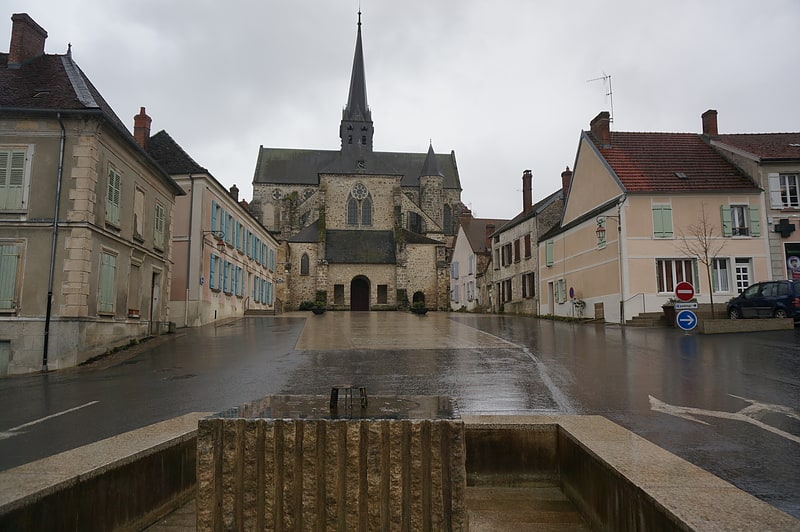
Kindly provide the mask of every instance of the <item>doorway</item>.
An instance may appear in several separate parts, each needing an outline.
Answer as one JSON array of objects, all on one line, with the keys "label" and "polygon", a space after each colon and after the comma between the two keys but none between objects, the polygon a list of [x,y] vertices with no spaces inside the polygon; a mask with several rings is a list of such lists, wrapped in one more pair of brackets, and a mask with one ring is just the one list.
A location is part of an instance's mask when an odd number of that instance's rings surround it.
[{"label": "doorway", "polygon": [[358,276],[351,281],[350,292],[350,311],[370,311],[370,289],[369,280],[362,276]]},{"label": "doorway", "polygon": [[156,335],[160,334],[161,324],[160,299],[160,294],[161,288],[160,284],[161,274],[157,272],[153,272],[152,276],[151,295],[150,324],[150,335]]}]

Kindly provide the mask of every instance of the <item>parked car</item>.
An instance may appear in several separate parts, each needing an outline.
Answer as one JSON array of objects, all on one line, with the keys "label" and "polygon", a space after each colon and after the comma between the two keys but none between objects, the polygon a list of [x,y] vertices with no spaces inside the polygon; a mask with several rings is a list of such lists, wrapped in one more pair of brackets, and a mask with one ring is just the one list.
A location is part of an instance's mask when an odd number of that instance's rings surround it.
[{"label": "parked car", "polygon": [[780,280],[776,281],[761,282],[754,284],[745,289],[740,295],[730,300],[727,305],[727,312],[730,319],[749,318],[786,318],[790,317],[800,321],[800,281]]}]

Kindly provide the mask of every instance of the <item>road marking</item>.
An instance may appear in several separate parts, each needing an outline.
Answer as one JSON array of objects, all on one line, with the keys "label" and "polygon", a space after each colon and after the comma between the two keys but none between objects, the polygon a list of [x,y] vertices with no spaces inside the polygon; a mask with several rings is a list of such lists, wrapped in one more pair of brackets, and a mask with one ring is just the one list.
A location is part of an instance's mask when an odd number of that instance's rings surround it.
[{"label": "road marking", "polygon": [[60,412],[17,426],[0,433],[0,440],[18,435],[20,430],[34,425],[59,416],[76,411],[83,408],[93,405],[100,401],[91,401],[91,402]]},{"label": "road marking", "polygon": [[795,419],[800,419],[800,415],[794,410],[786,406],[759,402],[735,395],[728,394],[751,404],[735,413],[702,409],[668,404],[650,395],[648,395],[652,410],[664,413],[706,425],[710,424],[694,416],[706,416],[745,422],[753,425],[800,444],[800,437],[767,424],[756,418],[762,414],[772,412],[782,414]]}]

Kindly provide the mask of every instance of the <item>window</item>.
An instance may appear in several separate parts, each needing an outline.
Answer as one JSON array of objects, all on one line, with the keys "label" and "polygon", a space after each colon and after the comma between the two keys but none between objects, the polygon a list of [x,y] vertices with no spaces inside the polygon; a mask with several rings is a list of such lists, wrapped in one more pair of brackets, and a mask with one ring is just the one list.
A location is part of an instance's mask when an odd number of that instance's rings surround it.
[{"label": "window", "polygon": [[154,241],[154,246],[159,249],[164,249],[164,240],[165,218],[165,207],[160,203],[156,201],[155,210]]},{"label": "window", "polygon": [[507,244],[503,245],[502,250],[503,255],[502,260],[503,266],[509,266],[512,262],[512,243]]},{"label": "window", "polygon": [[758,207],[746,205],[734,205],[726,206],[721,206],[722,230],[723,236],[760,236],[760,220]]},{"label": "window", "polygon": [[458,279],[459,277],[459,263],[456,261],[451,263],[451,278],[454,279]]},{"label": "window", "polygon": [[136,187],[134,198],[134,239],[142,240],[144,232],[144,191]]},{"label": "window", "polygon": [[521,248],[521,244],[519,239],[516,239],[513,244],[514,244],[514,262],[519,262],[520,260],[521,254],[520,252]]},{"label": "window", "polygon": [[222,288],[225,293],[230,293],[230,268],[231,264],[227,261],[224,261],[223,268],[223,279]]},{"label": "window", "polygon": [[351,196],[348,200],[347,207],[347,223],[350,225],[358,225],[358,203],[356,199]]},{"label": "window", "polygon": [[686,281],[692,284],[698,293],[699,291],[698,286],[695,282],[695,265],[694,260],[688,259],[657,259],[657,289],[659,293],[673,293],[677,284],[682,281]]},{"label": "window", "polygon": [[770,199],[771,207],[776,209],[791,208],[800,208],[800,175],[785,173],[787,174],[769,173],[768,178]]},{"label": "window", "polygon": [[18,210],[24,208],[25,190],[26,149],[0,149],[0,210]]},{"label": "window", "polygon": [[499,248],[495,248],[494,251],[494,268],[495,270],[499,269],[501,265],[500,258],[500,252]]},{"label": "window", "polygon": [[654,238],[673,238],[673,232],[671,206],[669,205],[652,205],[653,227],[653,234]]},{"label": "window", "polygon": [[468,275],[472,275],[474,272],[474,262],[475,256],[471,254],[468,257]]},{"label": "window", "polygon": [[218,285],[217,284],[215,275],[217,268],[217,262],[218,258],[213,252],[210,256],[209,271],[209,288],[213,290],[217,289]]},{"label": "window", "polygon": [[109,314],[113,314],[115,305],[115,286],[116,264],[116,255],[104,252],[100,254],[99,292],[98,313]]},{"label": "window", "polygon": [[413,232],[418,233],[422,233],[423,231],[422,217],[414,211],[408,213],[408,229]]},{"label": "window", "polygon": [[502,290],[503,302],[508,302],[512,300],[512,279],[507,279],[501,282]]},{"label": "window", "polygon": [[534,281],[535,277],[533,272],[529,272],[522,275],[522,298],[531,298],[535,296],[535,288]]},{"label": "window", "polygon": [[474,281],[469,281],[465,286],[466,290],[467,300],[471,302],[472,301],[474,300]]},{"label": "window", "polygon": [[20,255],[20,246],[15,244],[0,245],[0,310],[4,310],[15,309],[17,305],[16,299],[17,277],[18,267]]},{"label": "window", "polygon": [[729,259],[725,258],[714,258],[712,264],[712,287],[714,292],[730,292],[730,282]]},{"label": "window", "polygon": [[567,299],[567,294],[566,283],[565,279],[559,279],[555,285],[555,295],[556,303],[566,303]]},{"label": "window", "polygon": [[386,304],[388,300],[388,289],[387,285],[377,285],[377,304]]},{"label": "window", "polygon": [[531,256],[531,236],[530,234],[526,234],[524,238],[524,249],[525,253],[524,257],[526,258],[530,258]]},{"label": "window", "polygon": [[554,262],[554,243],[552,240],[548,240],[545,247],[546,249],[546,266],[551,267]]},{"label": "window", "polygon": [[344,305],[344,284],[334,284],[334,305]]},{"label": "window", "polygon": [[117,226],[119,225],[120,207],[120,198],[121,176],[112,166],[109,170],[107,191],[106,212],[106,221]]},{"label": "window", "polygon": [[300,263],[300,275],[306,276],[309,275],[309,257],[307,253],[305,253],[301,256]]},{"label": "window", "polygon": [[372,226],[372,200],[368,195],[362,202],[361,208],[362,212],[361,223],[366,226]]},{"label": "window", "polygon": [[459,285],[455,284],[452,291],[451,295],[451,299],[454,303],[458,303],[460,302],[459,289]]}]

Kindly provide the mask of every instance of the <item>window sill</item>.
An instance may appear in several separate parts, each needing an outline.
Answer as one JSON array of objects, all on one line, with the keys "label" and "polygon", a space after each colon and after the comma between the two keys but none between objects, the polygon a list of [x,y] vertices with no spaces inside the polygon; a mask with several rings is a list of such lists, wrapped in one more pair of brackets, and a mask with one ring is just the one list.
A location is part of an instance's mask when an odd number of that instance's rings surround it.
[{"label": "window sill", "polygon": [[118,232],[122,231],[121,230],[121,227],[116,223],[112,221],[106,220],[105,221],[105,227],[108,229],[112,229]]}]

